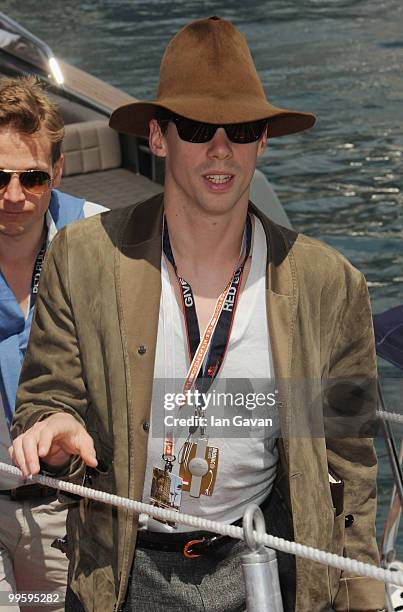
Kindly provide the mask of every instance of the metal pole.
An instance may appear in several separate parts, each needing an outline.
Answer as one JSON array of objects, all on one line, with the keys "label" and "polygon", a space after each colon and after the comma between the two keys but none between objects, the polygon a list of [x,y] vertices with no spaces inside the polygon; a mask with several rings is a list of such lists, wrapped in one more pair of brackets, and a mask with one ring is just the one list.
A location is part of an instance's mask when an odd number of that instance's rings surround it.
[{"label": "metal pole", "polygon": [[258,535],[264,535],[266,531],[264,518],[261,510],[256,504],[252,504],[247,507],[243,519],[244,538],[251,551],[250,553],[243,555],[241,559],[246,591],[246,600],[247,612],[283,612],[282,600],[279,581],[276,555],[275,551],[257,543],[253,529],[254,525]]},{"label": "metal pole", "polygon": [[[401,465],[401,455],[398,453],[394,436],[389,422],[381,417],[381,426],[386,448],[394,479],[395,489],[397,495],[400,501],[400,505],[403,510],[403,477]],[[385,567],[389,566],[387,557],[392,551],[395,555],[395,540],[393,543],[393,548],[388,547],[388,530],[389,517],[392,511],[392,505],[386,523],[383,539],[384,543],[383,554]],[[390,585],[386,585],[387,608],[388,612],[393,612],[395,608],[391,598],[391,589]],[[378,397],[383,411],[386,411],[386,406],[379,379],[378,380]],[[395,529],[395,537],[397,537],[398,524],[400,520],[400,514],[396,517],[393,523],[389,527],[389,531]],[[395,499],[395,495],[392,495],[392,504]]]},{"label": "metal pole", "polygon": [[[389,422],[381,418],[381,426],[385,441],[385,444],[394,478],[397,493],[400,499],[401,506],[403,509],[403,474],[393,433]],[[381,387],[378,379],[378,396],[383,411],[386,411],[386,407]]]}]

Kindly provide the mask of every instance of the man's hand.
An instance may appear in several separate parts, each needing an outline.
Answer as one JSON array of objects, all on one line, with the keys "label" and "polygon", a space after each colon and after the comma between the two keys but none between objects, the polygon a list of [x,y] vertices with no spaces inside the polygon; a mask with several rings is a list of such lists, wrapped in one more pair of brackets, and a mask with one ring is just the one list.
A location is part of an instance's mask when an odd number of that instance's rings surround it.
[{"label": "man's hand", "polygon": [[93,440],[82,426],[72,415],[58,413],[38,422],[25,432],[16,438],[9,450],[12,461],[22,472],[25,477],[40,472],[39,459],[56,468],[60,467],[68,462],[71,456],[79,455],[88,466],[96,467],[97,461]]}]

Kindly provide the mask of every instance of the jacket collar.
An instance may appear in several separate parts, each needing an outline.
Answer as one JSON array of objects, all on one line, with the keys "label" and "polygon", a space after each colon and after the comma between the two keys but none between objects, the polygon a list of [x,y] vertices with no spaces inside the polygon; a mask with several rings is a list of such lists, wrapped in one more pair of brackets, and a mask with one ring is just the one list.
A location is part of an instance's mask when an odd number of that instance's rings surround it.
[{"label": "jacket collar", "polygon": [[127,209],[128,213],[124,223],[119,241],[123,252],[143,243],[161,241],[162,229],[163,207],[163,194],[159,194],[151,198]]}]

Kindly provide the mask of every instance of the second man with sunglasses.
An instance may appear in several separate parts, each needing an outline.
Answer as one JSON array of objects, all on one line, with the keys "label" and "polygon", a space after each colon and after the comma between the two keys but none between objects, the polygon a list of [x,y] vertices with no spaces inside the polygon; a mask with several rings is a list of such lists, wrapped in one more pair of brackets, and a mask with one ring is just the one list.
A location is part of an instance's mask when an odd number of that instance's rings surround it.
[{"label": "second man with sunglasses", "polygon": [[[63,160],[61,149],[64,132],[63,120],[59,112],[34,77],[0,79],[0,461],[9,463],[10,427],[14,412],[18,380],[27,345],[43,262],[48,246],[59,229],[68,223],[105,210],[104,207],[70,196],[58,190],[62,176]],[[16,593],[39,598],[40,594],[53,593],[53,605],[45,606],[47,610],[63,610],[64,591],[67,579],[67,562],[63,553],[52,546],[53,540],[65,536],[66,507],[57,501],[55,491],[39,485],[29,485],[0,473],[0,587],[1,605],[6,605],[9,594]]]},{"label": "second man with sunglasses", "polygon": [[[364,278],[336,252],[322,244],[274,224],[247,201],[257,159],[266,149],[267,138],[295,133],[313,126],[313,115],[278,108],[268,103],[244,37],[227,21],[214,17],[190,23],[171,40],[162,59],[158,95],[155,101],[134,103],[114,111],[110,125],[120,131],[148,137],[152,154],[165,159],[164,195],[68,228],[57,236],[43,273],[48,291],[40,291],[26,364],[21,378],[12,458],[26,474],[39,472],[41,459],[57,473],[81,481],[85,473],[92,487],[169,509],[236,524],[251,501],[263,508],[269,533],[373,563],[379,563],[374,533],[376,458],[370,439],[334,440],[293,433],[310,411],[297,394],[278,406],[280,422],[248,433],[218,435],[211,422],[220,415],[212,402],[197,403],[197,394],[213,398],[216,384],[224,383],[226,392],[243,380],[249,396],[269,397],[271,379],[370,378],[376,374],[368,297]],[[85,499],[69,511],[67,547],[71,565],[66,610],[126,610],[241,612],[246,608],[240,560],[246,545],[173,522],[164,523]],[[278,554],[284,611],[353,610],[373,611],[384,607],[383,585],[298,558]],[[329,464],[344,482],[344,511],[351,517],[345,530],[343,505],[332,498],[328,477]],[[372,416],[372,407],[351,405],[341,391],[334,409],[344,415],[348,409]],[[171,423],[190,406],[191,414],[182,438]],[[172,405],[175,380],[189,405]],[[323,430],[322,405],[313,421]]]}]

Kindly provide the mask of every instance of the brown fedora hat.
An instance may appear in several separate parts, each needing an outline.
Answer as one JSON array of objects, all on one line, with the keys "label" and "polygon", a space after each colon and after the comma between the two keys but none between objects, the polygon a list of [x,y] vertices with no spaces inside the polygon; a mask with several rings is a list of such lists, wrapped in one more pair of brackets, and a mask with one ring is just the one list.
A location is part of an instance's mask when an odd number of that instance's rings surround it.
[{"label": "brown fedora hat", "polygon": [[229,21],[215,17],[192,22],[179,31],[169,43],[163,56],[160,69],[160,79],[156,100],[146,102],[135,102],[117,108],[111,115],[110,126],[118,131],[147,137],[149,132],[148,123],[155,115],[157,107],[161,107],[184,117],[203,122],[217,124],[239,123],[269,118],[269,137],[281,136],[298,132],[310,128],[315,122],[315,115],[308,113],[303,113],[276,107],[268,102],[245,38]]}]

